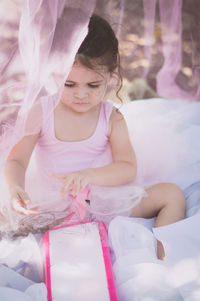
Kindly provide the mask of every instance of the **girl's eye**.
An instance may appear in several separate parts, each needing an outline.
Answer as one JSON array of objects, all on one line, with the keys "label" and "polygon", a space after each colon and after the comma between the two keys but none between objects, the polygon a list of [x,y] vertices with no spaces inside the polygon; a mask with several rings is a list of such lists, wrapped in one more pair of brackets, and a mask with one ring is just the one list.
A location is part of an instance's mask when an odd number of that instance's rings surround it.
[{"label": "girl's eye", "polygon": [[87,85],[91,88],[98,88],[100,86],[97,84],[89,84]]},{"label": "girl's eye", "polygon": [[[65,83],[65,86],[69,88],[75,87],[75,84],[73,83]],[[99,84],[88,84],[88,87],[93,88],[98,88],[99,86]]]},{"label": "girl's eye", "polygon": [[74,84],[65,83],[65,86],[70,88],[75,86],[74,85]]}]

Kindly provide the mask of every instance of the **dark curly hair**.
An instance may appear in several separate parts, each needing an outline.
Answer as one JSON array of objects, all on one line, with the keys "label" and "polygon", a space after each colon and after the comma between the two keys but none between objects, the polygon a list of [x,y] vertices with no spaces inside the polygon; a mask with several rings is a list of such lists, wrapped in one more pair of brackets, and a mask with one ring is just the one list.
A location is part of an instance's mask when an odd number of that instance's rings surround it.
[{"label": "dark curly hair", "polygon": [[121,88],[122,84],[122,77],[120,71],[120,58],[118,46],[118,41],[112,28],[108,22],[103,18],[97,14],[93,14],[90,19],[88,27],[88,33],[80,46],[76,56],[75,61],[78,61],[85,66],[91,69],[94,69],[99,66],[106,66],[111,74],[112,73],[116,72],[118,76],[119,80],[119,87],[116,94],[118,98],[122,101],[118,94]]}]

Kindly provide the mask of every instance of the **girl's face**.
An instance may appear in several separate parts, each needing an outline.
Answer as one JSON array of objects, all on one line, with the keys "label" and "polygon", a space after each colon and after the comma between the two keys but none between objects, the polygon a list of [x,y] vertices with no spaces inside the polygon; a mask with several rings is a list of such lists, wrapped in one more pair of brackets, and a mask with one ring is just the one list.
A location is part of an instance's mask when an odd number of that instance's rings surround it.
[{"label": "girl's face", "polygon": [[100,71],[98,70],[93,70],[86,67],[79,63],[76,64],[74,64],[71,70],[65,83],[65,85],[61,99],[62,104],[66,105],[69,108],[76,112],[83,112],[83,113],[88,111],[96,106],[98,106],[103,99],[107,90],[108,83],[110,79],[110,73],[103,66]]}]

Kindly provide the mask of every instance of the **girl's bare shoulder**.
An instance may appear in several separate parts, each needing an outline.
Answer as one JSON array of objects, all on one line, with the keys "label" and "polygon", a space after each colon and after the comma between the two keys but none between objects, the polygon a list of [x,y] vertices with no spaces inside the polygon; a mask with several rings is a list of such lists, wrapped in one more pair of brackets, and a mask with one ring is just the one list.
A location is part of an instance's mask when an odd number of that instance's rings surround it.
[{"label": "girl's bare shoulder", "polygon": [[28,134],[32,135],[33,134],[39,134],[42,128],[43,120],[43,112],[42,108],[41,101],[36,101],[26,114],[25,119],[25,133]]},{"label": "girl's bare shoulder", "polygon": [[110,116],[109,125],[109,137],[114,127],[117,127],[115,126],[122,128],[120,127],[124,128],[125,127],[126,129],[126,123],[123,115],[119,110],[118,108],[114,107],[113,106],[112,112]]}]

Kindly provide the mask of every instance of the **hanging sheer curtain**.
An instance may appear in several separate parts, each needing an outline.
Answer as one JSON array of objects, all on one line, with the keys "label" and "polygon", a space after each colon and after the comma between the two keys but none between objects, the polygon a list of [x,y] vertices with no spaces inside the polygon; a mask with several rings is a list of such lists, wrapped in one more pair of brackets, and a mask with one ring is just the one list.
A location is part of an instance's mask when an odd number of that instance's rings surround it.
[{"label": "hanging sheer curtain", "polygon": [[169,0],[166,6],[166,1],[160,0],[159,3],[160,15],[162,30],[163,51],[164,61],[162,68],[159,71],[157,75],[157,90],[159,95],[163,97],[167,97],[172,98],[174,97],[179,98],[190,98],[189,94],[181,89],[176,83],[176,77],[181,67],[182,61],[182,0]]},{"label": "hanging sheer curtain", "polygon": [[[144,71],[144,77],[148,77],[151,63],[153,46],[155,52],[155,46],[160,44],[155,42],[156,34],[156,26],[159,26],[162,57],[162,62],[158,71],[155,75],[155,86],[158,96],[166,98],[173,98],[193,100],[199,100],[199,77],[198,66],[193,62],[199,55],[196,50],[196,45],[197,37],[194,33],[195,26],[189,26],[194,16],[195,5],[198,7],[198,3],[193,1],[183,8],[183,0],[172,0],[167,1],[161,0],[158,1],[152,0],[147,1],[143,0],[144,16],[144,37],[145,41],[144,56],[148,63]],[[186,67],[183,63],[183,53],[187,58]],[[156,8],[158,12],[159,18],[156,18]],[[188,15],[188,6],[191,10]],[[182,83],[179,79],[182,75]],[[187,82],[187,88],[183,84]],[[194,42],[192,36],[196,37]],[[189,40],[186,39],[189,33]],[[196,20],[199,20],[196,15]]]},{"label": "hanging sheer curtain", "polygon": [[[1,6],[1,11],[3,16],[3,11],[11,13],[10,9],[16,9],[16,14],[10,26],[17,26],[13,29],[14,35],[13,39],[5,38],[6,34],[12,33],[9,23],[2,22],[1,29],[1,104],[0,104],[2,123],[1,124],[1,150],[7,150],[23,136],[38,132],[41,122],[41,118],[48,118],[48,116],[41,116],[41,112],[37,107],[37,103],[42,96],[48,93],[57,95],[55,106],[59,99],[59,95],[62,91],[64,82],[68,74],[76,53],[80,45],[87,33],[89,19],[95,7],[95,0],[72,1],[58,0],[53,1],[49,0],[40,0],[34,1],[26,0],[24,1],[14,1],[14,5],[9,1],[4,1]],[[27,118],[32,119],[27,128]]]}]

